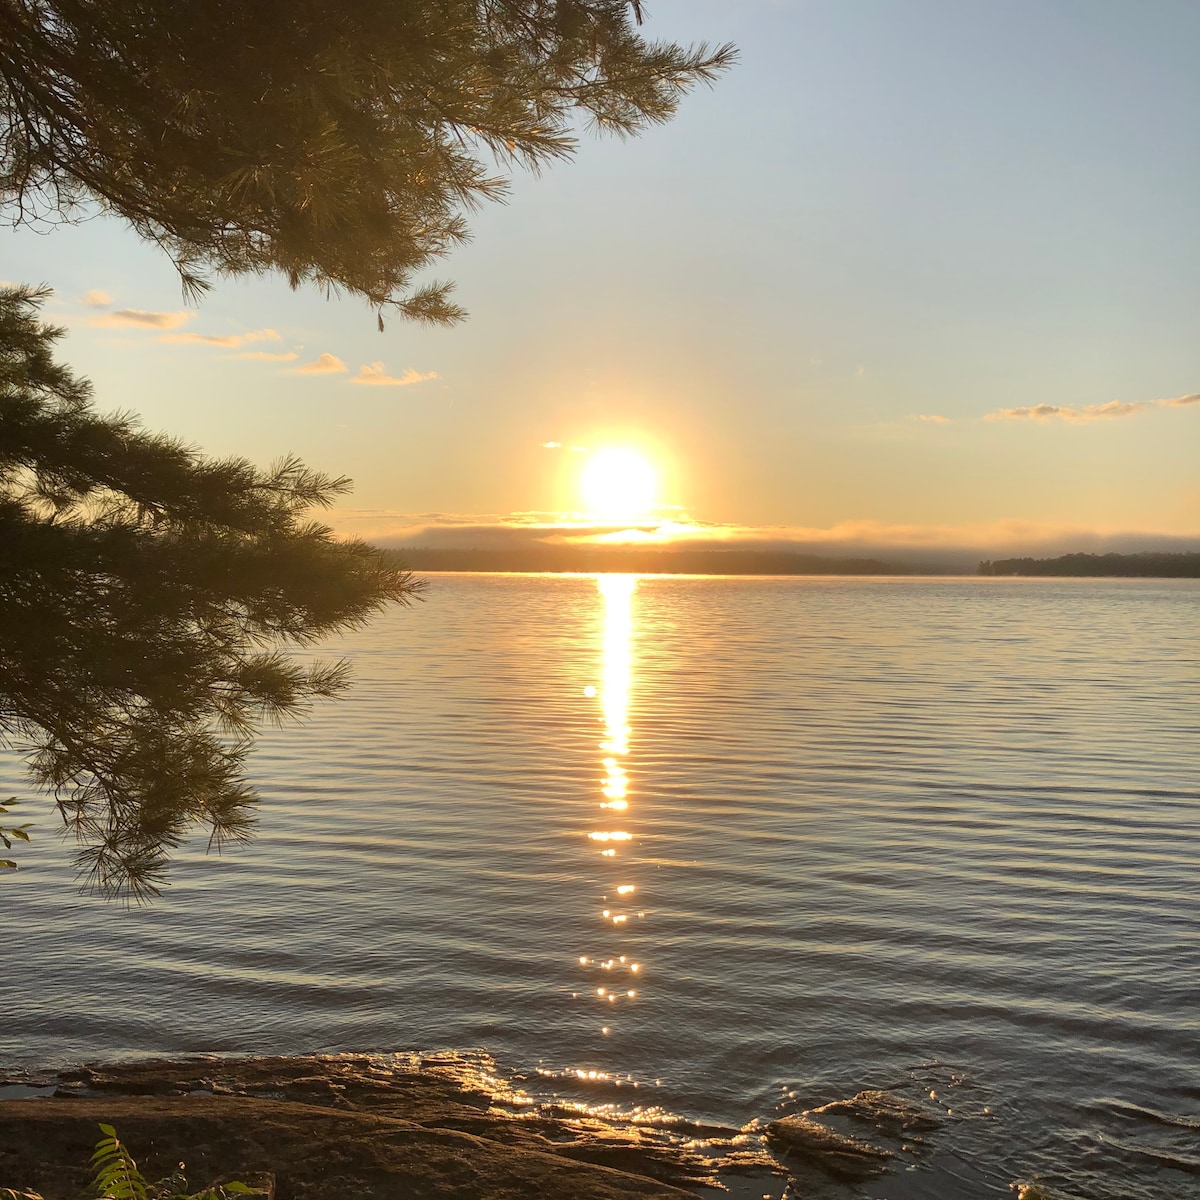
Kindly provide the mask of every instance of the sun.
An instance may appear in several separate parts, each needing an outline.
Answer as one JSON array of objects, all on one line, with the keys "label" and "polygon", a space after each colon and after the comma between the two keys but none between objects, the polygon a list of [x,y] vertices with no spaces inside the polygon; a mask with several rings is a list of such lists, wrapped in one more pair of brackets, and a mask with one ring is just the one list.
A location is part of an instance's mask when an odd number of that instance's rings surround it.
[{"label": "sun", "polygon": [[625,448],[611,448],[593,452],[583,469],[580,481],[581,492],[589,515],[604,520],[635,520],[648,517],[656,498],[658,482],[656,470],[641,454]]}]

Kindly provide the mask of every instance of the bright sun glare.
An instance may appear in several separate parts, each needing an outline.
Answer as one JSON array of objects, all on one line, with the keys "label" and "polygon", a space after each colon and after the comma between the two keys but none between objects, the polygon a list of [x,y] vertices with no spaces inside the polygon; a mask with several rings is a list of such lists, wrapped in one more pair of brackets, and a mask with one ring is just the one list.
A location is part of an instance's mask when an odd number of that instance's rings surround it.
[{"label": "bright sun glare", "polygon": [[589,515],[606,520],[634,520],[648,517],[656,497],[657,479],[655,470],[647,460],[631,449],[613,448],[595,452],[584,467],[581,478],[581,491]]}]

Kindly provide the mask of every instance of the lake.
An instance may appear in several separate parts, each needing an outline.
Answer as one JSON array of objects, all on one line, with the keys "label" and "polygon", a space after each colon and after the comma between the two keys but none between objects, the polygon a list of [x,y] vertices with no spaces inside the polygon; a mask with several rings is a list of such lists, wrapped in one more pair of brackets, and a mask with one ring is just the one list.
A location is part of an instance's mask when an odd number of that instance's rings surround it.
[{"label": "lake", "polygon": [[[257,840],[220,858],[182,853],[161,901],[131,910],[74,894],[69,855],[43,802],[25,796],[36,836],[6,888],[1,1066],[48,1066],[141,1053],[481,1049],[502,1076],[533,1095],[742,1124],[883,1087],[940,1109],[945,1119],[927,1146],[857,1196],[950,1200],[1009,1195],[1009,1182],[1036,1172],[1068,1196],[1129,1200],[1200,1195],[1200,583],[1141,580],[725,578],[435,575],[424,605],[391,613],[327,651],[351,658],[358,682],[349,697],[262,738],[251,767],[263,798]],[[4,794],[25,792],[12,759],[0,764]]]}]

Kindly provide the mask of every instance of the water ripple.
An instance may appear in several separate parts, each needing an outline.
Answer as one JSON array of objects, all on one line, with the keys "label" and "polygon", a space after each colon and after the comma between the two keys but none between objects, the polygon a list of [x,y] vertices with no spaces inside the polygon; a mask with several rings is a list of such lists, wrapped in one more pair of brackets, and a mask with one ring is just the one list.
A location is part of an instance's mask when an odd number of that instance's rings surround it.
[{"label": "water ripple", "polygon": [[[1137,1200],[1195,1192],[1200,1115],[1200,809],[1196,717],[1200,709],[1200,587],[1148,581],[613,579],[443,576],[434,580],[428,605],[386,618],[342,645],[358,672],[354,695],[262,740],[252,767],[264,799],[258,840],[221,860],[186,851],[167,898],[147,911],[107,907],[72,895],[65,848],[41,826],[9,888],[4,1065],[63,1063],[79,1057],[204,1050],[287,1052],[484,1046],[536,1093],[616,1103],[636,1083],[639,1103],[733,1124],[881,1087],[936,1101],[953,1114],[920,1171],[882,1178],[871,1195],[972,1200],[1035,1172],[1068,1194]],[[21,793],[17,764],[6,760],[0,784]]]}]

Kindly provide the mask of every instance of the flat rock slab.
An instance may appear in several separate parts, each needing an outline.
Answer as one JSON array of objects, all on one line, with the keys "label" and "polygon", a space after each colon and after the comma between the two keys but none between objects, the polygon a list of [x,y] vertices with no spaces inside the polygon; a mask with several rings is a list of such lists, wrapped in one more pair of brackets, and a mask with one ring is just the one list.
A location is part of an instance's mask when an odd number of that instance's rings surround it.
[{"label": "flat rock slab", "polygon": [[89,1192],[89,1156],[100,1135],[99,1122],[112,1124],[149,1180],[167,1176],[183,1161],[193,1189],[217,1178],[243,1178],[266,1171],[275,1175],[277,1200],[632,1200],[695,1200],[694,1194],[655,1180],[502,1141],[386,1115],[285,1100],[215,1094],[131,1096],[114,1089],[112,1095],[0,1100],[0,1186],[39,1191],[48,1200],[75,1200]]}]

